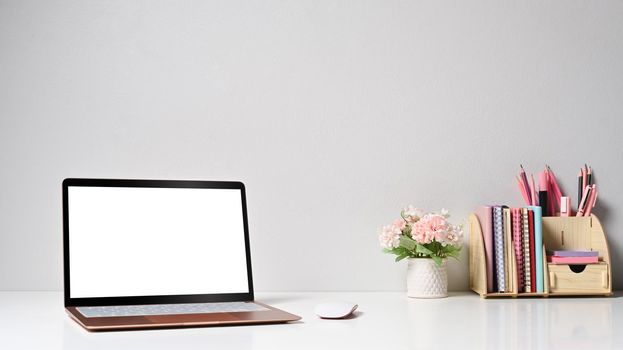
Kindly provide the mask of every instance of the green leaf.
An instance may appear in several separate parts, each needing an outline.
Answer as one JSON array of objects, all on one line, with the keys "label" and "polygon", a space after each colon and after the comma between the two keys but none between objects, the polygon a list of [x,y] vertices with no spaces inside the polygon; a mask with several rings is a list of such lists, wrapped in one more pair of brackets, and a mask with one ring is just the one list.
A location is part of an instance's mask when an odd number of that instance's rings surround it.
[{"label": "green leaf", "polygon": [[398,262],[408,257],[410,255],[408,254],[402,254],[400,255],[395,258],[395,262]]},{"label": "green leaf", "polygon": [[416,248],[417,243],[411,238],[407,236],[403,235],[400,238],[400,246],[407,249],[411,251],[415,248]]},{"label": "green leaf", "polygon": [[397,255],[397,256],[394,261],[399,261],[412,255],[412,252],[407,249],[403,247],[399,246],[399,247],[388,249],[387,248],[383,250],[386,253]]},{"label": "green leaf", "polygon": [[433,251],[432,251],[424,246],[425,245],[417,244],[416,247],[416,252],[419,253],[432,256],[433,255]]},{"label": "green leaf", "polygon": [[458,258],[460,254],[461,248],[460,246],[448,245],[443,248],[443,253],[447,256],[452,257],[456,259],[458,259]]},{"label": "green leaf", "polygon": [[399,247],[395,248],[395,254],[397,255],[401,255],[408,254],[408,250],[403,247]]},{"label": "green leaf", "polygon": [[438,256],[435,255],[431,255],[431,257],[434,261],[438,267],[440,267],[442,263],[442,258]]}]

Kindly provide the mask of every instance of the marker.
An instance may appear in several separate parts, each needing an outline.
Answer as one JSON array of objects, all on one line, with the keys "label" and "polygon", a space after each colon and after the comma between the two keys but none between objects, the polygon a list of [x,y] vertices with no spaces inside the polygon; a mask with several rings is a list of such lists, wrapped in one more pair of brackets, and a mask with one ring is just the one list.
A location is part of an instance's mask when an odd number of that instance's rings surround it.
[{"label": "marker", "polygon": [[570,197],[562,196],[560,202],[561,202],[560,211],[560,216],[567,217],[571,216],[571,199]]},{"label": "marker", "polygon": [[549,212],[548,201],[548,178],[547,173],[544,171],[539,173],[539,204],[542,209],[542,216],[550,216]]}]

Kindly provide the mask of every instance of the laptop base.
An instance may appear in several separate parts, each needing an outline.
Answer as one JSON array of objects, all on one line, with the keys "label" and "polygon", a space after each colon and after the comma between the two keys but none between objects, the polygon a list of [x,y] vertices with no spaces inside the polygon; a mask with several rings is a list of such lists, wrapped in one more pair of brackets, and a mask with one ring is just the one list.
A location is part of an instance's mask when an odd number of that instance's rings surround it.
[{"label": "laptop base", "polygon": [[246,325],[259,324],[282,323],[290,322],[300,320],[302,317],[297,316],[276,308],[257,302],[253,302],[269,310],[262,311],[192,314],[160,315],[136,316],[108,317],[92,317],[88,318],[83,315],[74,307],[66,307],[66,311],[72,319],[89,331],[139,330],[144,329],[167,328],[192,327],[233,325]]}]

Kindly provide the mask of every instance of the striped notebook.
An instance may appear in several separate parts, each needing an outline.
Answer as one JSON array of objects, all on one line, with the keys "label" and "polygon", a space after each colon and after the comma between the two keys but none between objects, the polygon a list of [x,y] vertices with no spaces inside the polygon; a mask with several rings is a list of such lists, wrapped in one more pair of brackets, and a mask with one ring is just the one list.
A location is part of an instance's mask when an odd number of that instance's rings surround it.
[{"label": "striped notebook", "polygon": [[522,225],[521,208],[511,208],[512,231],[512,235],[515,258],[516,262],[517,282],[517,290],[521,291],[524,287],[524,260],[522,232]]},{"label": "striped notebook", "polygon": [[494,254],[497,284],[496,284],[498,292],[506,292],[505,273],[505,265],[504,236],[503,231],[502,206],[493,206],[493,220],[494,242]]},{"label": "striped notebook", "polygon": [[522,235],[524,268],[524,291],[528,293],[531,292],[531,277],[530,254],[529,227],[528,208],[521,208]]}]

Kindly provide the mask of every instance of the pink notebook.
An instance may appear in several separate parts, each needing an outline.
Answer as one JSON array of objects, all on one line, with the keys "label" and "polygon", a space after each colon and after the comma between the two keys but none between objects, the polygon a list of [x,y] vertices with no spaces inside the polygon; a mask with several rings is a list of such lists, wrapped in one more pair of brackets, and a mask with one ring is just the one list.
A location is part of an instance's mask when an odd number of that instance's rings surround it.
[{"label": "pink notebook", "polygon": [[512,233],[512,237],[515,256],[516,260],[517,282],[519,291],[524,291],[524,255],[523,248],[521,208],[511,208]]},{"label": "pink notebook", "polygon": [[492,210],[492,206],[480,206],[476,208],[475,213],[480,223],[482,233],[484,242],[486,259],[487,285],[487,292],[492,292],[494,286],[493,282],[494,268],[494,256],[493,233]]},{"label": "pink notebook", "polygon": [[549,258],[548,256],[548,261],[554,264],[585,264],[596,263],[598,262],[598,258],[597,256],[589,257],[566,257],[550,256]]}]

